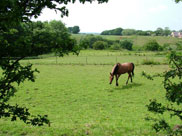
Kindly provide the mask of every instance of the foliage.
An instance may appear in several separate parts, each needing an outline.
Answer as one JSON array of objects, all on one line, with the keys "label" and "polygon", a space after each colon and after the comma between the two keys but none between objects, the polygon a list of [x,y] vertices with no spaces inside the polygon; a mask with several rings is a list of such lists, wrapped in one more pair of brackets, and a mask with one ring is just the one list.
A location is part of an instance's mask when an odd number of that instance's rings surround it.
[{"label": "foliage", "polygon": [[152,35],[159,36],[168,36],[170,35],[172,31],[167,27],[163,28],[165,29],[158,27],[160,28],[158,28],[154,31],[149,30],[145,31],[141,30],[130,29],[126,29],[118,28],[110,30],[106,30],[101,33],[101,35],[120,35],[127,36],[134,35],[149,36],[154,36]]},{"label": "foliage", "polygon": [[69,32],[74,34],[78,34],[80,31],[80,30],[79,26],[76,26],[72,27],[68,27]]},{"label": "foliage", "polygon": [[[181,40],[180,38],[176,38],[163,36],[118,36],[114,35],[116,36],[106,35],[100,35],[100,37],[102,37],[104,41],[108,42],[108,45],[111,46],[116,43],[119,43],[120,40],[124,40],[125,39],[129,40],[133,42],[133,46],[132,49],[135,50],[140,50],[140,51],[144,50],[144,45],[149,41],[152,39],[156,40],[159,44],[160,45],[162,45],[161,50],[164,46],[164,50],[171,50],[171,49],[175,50],[177,48],[174,48],[177,42]],[[76,34],[71,36],[78,41],[78,45],[80,40],[80,42],[84,40],[88,35],[84,34]],[[169,45],[166,49],[164,45],[164,44],[168,44]],[[90,44],[84,44],[87,46]],[[97,35],[91,35],[94,36],[99,36]]]},{"label": "foliage", "polygon": [[164,43],[163,48],[163,50],[172,50],[172,49],[169,43]]},{"label": "foliage", "polygon": [[100,50],[107,48],[108,46],[107,42],[101,41],[96,41],[95,43],[94,41],[93,48],[93,49]]},{"label": "foliage", "polygon": [[79,43],[80,47],[80,48],[85,49],[89,48],[93,49],[94,48],[95,50],[94,43],[98,41],[101,42],[101,41],[105,43],[105,44],[104,48],[108,48],[109,45],[113,43],[113,41],[105,39],[100,36],[88,35],[87,34],[84,38],[80,39],[80,45]]},{"label": "foliage", "polygon": [[136,30],[136,35],[146,36],[150,36],[152,33],[152,31],[146,31],[140,30]]},{"label": "foliage", "polygon": [[[19,105],[13,106],[8,104],[8,101],[15,93],[17,91],[14,86],[16,84],[20,85],[22,83],[26,80],[35,81],[34,73],[38,71],[36,69],[32,70],[32,64],[25,66],[21,65],[19,61],[28,56],[41,54],[41,50],[36,46],[39,45],[44,46],[42,45],[46,42],[44,41],[41,42],[45,37],[40,38],[42,34],[48,39],[47,30],[42,30],[37,29],[34,34],[29,26],[30,25],[22,24],[24,22],[28,23],[32,17],[37,17],[40,15],[43,8],[47,7],[51,9],[59,10],[63,16],[68,15],[68,11],[64,5],[66,5],[69,3],[75,3],[76,0],[62,0],[40,1],[28,0],[24,1],[16,0],[9,0],[7,1],[5,0],[0,2],[0,61],[0,65],[2,72],[2,76],[0,79],[0,118],[5,117],[11,117],[12,122],[18,118],[24,121],[25,123],[35,125],[43,125],[44,123],[48,124],[50,123],[46,115],[42,116],[38,115],[39,116],[34,116],[29,113],[27,108],[23,108],[18,106]],[[69,35],[67,33],[63,34],[58,32],[56,32],[54,36],[54,40],[52,40],[52,48],[62,57],[65,53],[72,52],[77,52],[74,48],[75,41],[69,39]],[[57,31],[60,27],[59,23],[52,22],[51,25],[52,28]],[[92,2],[92,0],[78,0],[82,3],[88,2]],[[39,37],[40,39],[38,42],[33,40],[32,35],[36,38]],[[106,2],[109,0],[98,0],[98,3]],[[41,27],[44,26],[40,23],[36,26]],[[55,36],[62,36],[61,40]],[[18,58],[11,59],[15,56],[18,56]],[[61,9],[57,6],[61,4]]]},{"label": "foliage", "polygon": [[122,31],[122,35],[128,35],[126,36],[131,35],[135,35],[136,34],[136,30],[134,29],[125,29]]},{"label": "foliage", "polygon": [[160,63],[155,61],[151,59],[144,59],[141,64],[144,65],[159,65]]},{"label": "foliage", "polygon": [[133,42],[130,40],[121,40],[120,43],[120,45],[123,49],[132,50]]},{"label": "foliage", "polygon": [[145,46],[145,50],[150,51],[159,51],[163,49],[161,47],[156,40],[151,40],[147,42],[144,46]]},{"label": "foliage", "polygon": [[182,0],[175,0],[176,3],[181,2],[182,2]]},{"label": "foliage", "polygon": [[115,43],[111,45],[110,49],[115,50],[120,50],[121,48],[120,44],[119,43]]},{"label": "foliage", "polygon": [[106,30],[102,32],[101,31],[101,35],[122,35],[122,33],[123,29],[121,28],[115,28],[117,29],[110,30]]},{"label": "foliage", "polygon": [[181,40],[176,43],[177,49],[178,50],[182,50],[182,40]]},{"label": "foliage", "polygon": [[[163,84],[166,92],[166,100],[170,103],[167,105],[159,102],[158,103],[156,99],[152,100],[151,100],[149,105],[147,105],[149,111],[150,111],[157,114],[164,115],[165,112],[168,112],[171,116],[172,117],[178,117],[181,121],[182,119],[182,111],[181,107],[182,101],[182,80],[181,82],[182,76],[182,56],[181,56],[174,52],[171,52],[168,57],[171,70],[170,68],[170,70],[158,75],[159,76],[164,78]],[[147,119],[155,121],[155,125],[154,123],[153,127],[157,132],[162,130],[166,130],[170,135],[181,135],[182,133],[181,125],[176,129],[172,129],[170,125],[168,124],[166,120],[162,119],[149,118]],[[149,78],[149,79],[153,79],[153,77],[151,76],[145,76]],[[145,75],[147,74],[142,74]]]}]

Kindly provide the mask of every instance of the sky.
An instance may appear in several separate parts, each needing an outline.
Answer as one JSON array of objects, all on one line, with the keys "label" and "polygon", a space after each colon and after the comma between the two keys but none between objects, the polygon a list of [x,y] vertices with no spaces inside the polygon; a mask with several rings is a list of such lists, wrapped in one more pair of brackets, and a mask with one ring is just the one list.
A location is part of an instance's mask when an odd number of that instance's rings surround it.
[{"label": "sky", "polygon": [[43,10],[41,16],[39,16],[37,20],[43,21],[60,20],[68,27],[79,26],[80,28],[80,32],[85,33],[100,33],[105,30],[109,30],[114,29],[120,27],[124,29],[148,30],[153,31],[160,27],[164,29],[165,27],[169,27],[170,30],[182,30],[182,2],[177,4],[172,0],[111,0],[107,3],[102,4],[98,4],[96,0],[92,4],[88,3],[84,4],[77,2],[74,4],[70,4],[66,6],[69,11],[69,16],[61,18],[60,13],[46,8]]}]

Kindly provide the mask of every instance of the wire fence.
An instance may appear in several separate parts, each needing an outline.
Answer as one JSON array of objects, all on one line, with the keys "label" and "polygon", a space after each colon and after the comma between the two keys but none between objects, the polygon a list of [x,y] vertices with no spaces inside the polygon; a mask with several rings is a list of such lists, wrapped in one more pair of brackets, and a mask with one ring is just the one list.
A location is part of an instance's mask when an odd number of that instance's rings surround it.
[{"label": "wire fence", "polygon": [[[143,62],[150,64],[165,64],[166,62],[166,57],[164,57],[164,54],[158,54],[141,52],[138,53],[134,52],[95,52],[97,51],[92,52],[88,51],[89,52],[82,52],[78,55],[79,56],[70,54],[63,57],[59,57],[52,54],[29,57],[27,57],[20,61],[23,64],[32,63],[30,64],[43,65],[113,65],[117,63],[132,62],[136,64],[134,65],[139,65],[145,63]],[[10,58],[15,60],[19,58],[18,57],[14,57]]]},{"label": "wire fence", "polygon": [[75,55],[71,55],[62,57],[54,56],[44,56],[31,58],[31,57],[26,58],[22,60],[21,61],[22,64],[29,63],[39,65],[113,65],[117,63],[132,62],[136,64],[134,65],[139,65],[144,63],[145,61],[147,65],[148,61],[149,62],[153,64],[166,64],[166,58],[164,57],[159,56],[155,56],[129,55],[116,55],[118,56],[112,55],[95,55],[91,56],[91,55],[86,56],[82,55],[77,56]]}]

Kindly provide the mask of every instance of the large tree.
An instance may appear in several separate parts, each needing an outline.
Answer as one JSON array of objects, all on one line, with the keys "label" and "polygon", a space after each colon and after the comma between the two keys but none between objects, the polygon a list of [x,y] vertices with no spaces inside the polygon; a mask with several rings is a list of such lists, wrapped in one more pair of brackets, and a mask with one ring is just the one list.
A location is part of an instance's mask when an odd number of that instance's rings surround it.
[{"label": "large tree", "polygon": [[[46,7],[52,9],[60,11],[62,16],[68,16],[68,11],[65,6],[69,3],[75,3],[76,0],[2,0],[0,3],[0,68],[1,72],[0,85],[0,117],[10,117],[12,121],[16,120],[18,118],[28,124],[37,125],[43,125],[44,123],[49,124],[49,121],[46,115],[42,116],[38,115],[38,116],[31,115],[27,108],[18,106],[18,104],[14,105],[9,105],[8,101],[15,93],[17,91],[14,85],[16,84],[20,85],[22,83],[26,80],[35,81],[34,73],[39,71],[36,69],[32,69],[32,65],[30,64],[26,66],[20,64],[20,60],[24,58],[33,54],[38,55],[42,53],[39,49],[36,48],[36,44],[29,35],[29,30],[30,25],[25,24],[32,21],[29,20],[33,17],[37,17],[41,14],[42,10]],[[74,46],[74,42],[66,35],[69,38],[62,39],[61,43],[52,41],[53,46],[54,50],[62,56],[66,53],[71,52],[76,52]],[[56,22],[52,22],[51,26],[56,29],[60,26]],[[80,3],[91,2],[94,0],[79,0]],[[96,0],[100,3],[106,2],[109,0]],[[40,36],[37,32],[35,36]],[[19,56],[13,59],[11,58],[15,56]],[[42,23],[38,24],[41,27]],[[20,26],[24,24],[26,26]]]}]

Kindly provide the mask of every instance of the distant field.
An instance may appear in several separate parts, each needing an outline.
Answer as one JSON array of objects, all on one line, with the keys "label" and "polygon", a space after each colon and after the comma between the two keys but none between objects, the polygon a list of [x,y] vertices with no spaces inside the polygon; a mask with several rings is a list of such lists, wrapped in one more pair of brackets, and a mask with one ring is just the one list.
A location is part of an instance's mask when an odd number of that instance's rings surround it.
[{"label": "distant field", "polygon": [[[177,42],[181,40],[182,39],[170,37],[160,36],[110,36],[100,35],[96,35],[111,40],[118,40],[125,39],[129,39],[133,41],[134,46],[142,46],[151,39],[156,39],[158,43],[162,46],[166,43],[168,43],[172,45],[175,45],[176,43]],[[85,38],[83,37],[87,35],[81,34],[76,34],[72,35],[72,36],[77,39],[78,42],[81,38]]]},{"label": "distant field", "polygon": [[159,64],[165,64],[167,63],[166,56],[166,52],[147,52],[139,51],[141,52],[133,51],[119,51],[101,50],[82,50],[78,56],[70,54],[70,55],[62,57],[57,57],[53,55],[44,55],[39,57],[44,59],[27,59],[22,61],[22,63],[42,64],[48,65],[55,64],[63,64],[70,65],[74,64],[79,65],[113,65],[118,62],[124,63],[125,62],[132,62],[136,64],[136,65],[140,65],[143,64],[144,61],[153,61]]},{"label": "distant field", "polygon": [[[26,82],[19,87],[15,97],[11,99],[10,104],[16,104],[17,103],[22,106],[27,106],[33,114],[47,114],[51,122],[51,127],[46,126],[40,127],[35,127],[26,125],[19,121],[15,122],[12,122],[7,118],[0,119],[0,136],[41,136],[39,135],[47,136],[81,136],[85,135],[96,136],[141,136],[141,135],[145,136],[166,135],[162,132],[157,134],[151,128],[151,122],[146,121],[145,117],[152,114],[147,111],[146,104],[149,104],[149,99],[157,98],[160,101],[165,102],[164,90],[162,84],[162,78],[157,78],[153,81],[147,80],[140,75],[142,71],[153,74],[167,70],[168,66],[166,64],[165,53],[143,52],[119,52],[86,50],[81,52],[79,56],[71,55],[61,58],[51,57],[48,55],[42,56],[42,59],[31,59],[23,60],[21,64],[33,63],[35,68],[36,68],[41,72],[36,75],[36,83]],[[128,75],[122,75],[119,80],[119,86],[115,87],[115,79],[112,85],[109,85],[109,73],[116,62],[126,62],[128,61],[136,63],[134,82],[127,85],[125,83]],[[146,59],[152,59],[161,63],[159,65],[142,65],[142,61]],[[165,116],[172,126],[181,122],[175,118],[171,118],[167,113]]]}]

